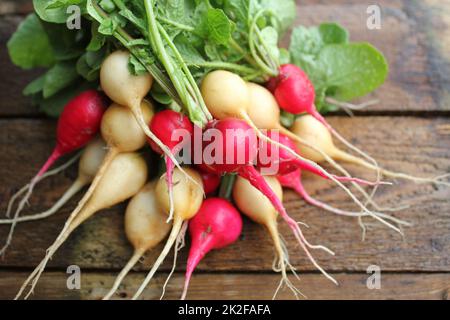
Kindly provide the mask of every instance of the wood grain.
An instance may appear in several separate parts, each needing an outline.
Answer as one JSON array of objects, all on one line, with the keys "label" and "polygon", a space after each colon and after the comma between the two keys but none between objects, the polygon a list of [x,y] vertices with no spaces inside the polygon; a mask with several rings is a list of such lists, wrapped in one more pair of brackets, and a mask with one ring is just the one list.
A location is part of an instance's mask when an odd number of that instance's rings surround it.
[{"label": "wood grain", "polygon": [[[334,275],[341,285],[337,287],[319,275],[315,274],[300,274],[301,280],[295,283],[302,292],[311,300],[321,299],[344,300],[348,299],[369,300],[379,299],[400,300],[414,300],[418,299],[441,300],[448,299],[450,284],[450,274],[397,274],[381,273],[381,290],[368,290],[366,284],[369,274],[351,274],[339,273]],[[187,299],[196,300],[200,299],[223,300],[231,299],[238,300],[266,300],[271,299],[278,284],[279,276],[275,274],[242,274],[231,273],[227,274],[194,274]],[[85,299],[94,300],[101,299],[109,289],[115,277],[115,273],[86,273],[82,272],[80,290],[68,290],[66,284],[68,274],[61,272],[51,272],[45,273],[37,287],[32,299]],[[0,272],[0,299],[10,299],[15,296],[19,287],[28,274],[16,272]],[[114,299],[130,299],[144,277],[144,273],[133,273],[127,277]],[[142,295],[142,299],[159,299],[164,281],[168,274],[160,273]],[[179,299],[182,290],[183,276],[179,274],[174,274],[166,289],[165,299]],[[278,294],[278,299],[296,299],[289,290],[285,289]]]},{"label": "wood grain", "polygon": [[[286,192],[285,205],[294,218],[310,224],[310,229],[305,230],[306,237],[313,243],[319,243],[330,247],[337,253],[335,258],[320,252],[313,252],[326,269],[336,271],[356,270],[363,271],[371,264],[381,265],[384,270],[423,271],[450,271],[450,214],[450,188],[416,184],[399,180],[396,185],[382,187],[376,199],[381,205],[392,206],[408,203],[412,207],[395,215],[413,223],[414,227],[406,228],[404,242],[399,235],[370,219],[366,220],[369,229],[366,241],[361,243],[361,232],[355,219],[337,217],[309,206],[291,192]],[[330,119],[332,124],[354,143],[372,154],[383,166],[422,176],[432,176],[450,171],[450,135],[441,133],[440,127],[450,122],[444,118],[428,119],[409,117],[360,117],[351,119],[335,117]],[[20,120],[0,121],[0,146],[4,151],[0,160],[0,188],[1,210],[5,209],[6,199],[32,176],[51,150],[53,130],[52,121]],[[61,249],[51,262],[51,266],[64,268],[72,263],[85,268],[120,268],[131,254],[131,250],[124,237],[122,217],[125,205],[121,205],[98,215],[83,225]],[[200,266],[200,270],[234,270],[238,271],[261,270],[271,270],[272,250],[271,242],[262,228],[246,221],[242,238],[237,244],[220,252],[212,253]],[[56,216],[44,221],[20,225],[17,229],[15,241],[0,265],[12,267],[31,267],[37,265],[47,248],[54,239],[76,201],[72,201]],[[34,211],[42,210],[50,206],[67,187],[74,178],[76,172],[72,170],[42,183],[32,201]],[[344,193],[331,183],[310,178],[305,181],[308,190],[316,197],[340,208],[356,209]],[[293,236],[281,221],[280,226],[289,246],[292,263],[301,270],[314,270],[294,241]],[[356,167],[349,167],[356,175],[369,178],[374,176]],[[145,265],[150,265],[160,251],[161,246],[148,255]],[[5,239],[8,228],[0,225],[0,239]],[[26,147],[17,149],[17,144],[26,142]],[[179,261],[185,261],[186,256],[183,250]],[[167,270],[171,265],[167,261],[162,270]]]},{"label": "wood grain", "polygon": [[[298,2],[298,17],[295,25],[316,25],[325,21],[335,21],[349,29],[352,40],[370,42],[385,54],[391,69],[388,81],[372,95],[364,98],[364,100],[376,99],[380,101],[378,105],[370,107],[366,112],[433,112],[450,110],[450,44],[448,40],[450,33],[450,23],[448,16],[450,3],[442,1],[389,1],[385,0],[377,2],[382,10],[382,28],[378,30],[369,30],[366,25],[367,17],[366,8],[373,3],[369,1],[321,1],[303,0]],[[0,84],[0,115],[36,115],[36,109],[31,107],[28,99],[22,97],[21,91],[27,82],[35,77],[37,73],[20,71],[10,63],[5,46],[7,40],[19,22],[20,17],[0,16],[0,78],[4,80]],[[287,36],[284,45],[288,43]],[[15,101],[12,106],[10,101]]]}]

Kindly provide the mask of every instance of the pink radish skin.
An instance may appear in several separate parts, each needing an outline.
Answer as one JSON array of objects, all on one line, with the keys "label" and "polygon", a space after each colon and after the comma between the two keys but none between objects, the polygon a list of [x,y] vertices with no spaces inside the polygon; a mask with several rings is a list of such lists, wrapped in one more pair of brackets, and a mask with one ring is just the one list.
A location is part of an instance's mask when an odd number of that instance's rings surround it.
[{"label": "pink radish skin", "polygon": [[97,91],[93,90],[89,90],[80,94],[70,101],[65,107],[58,121],[57,130],[57,144],[51,155],[46,162],[37,175],[35,179],[43,175],[55,161],[60,157],[81,148],[94,138],[98,132],[103,114],[107,107],[107,99]]},{"label": "pink radish skin", "polygon": [[[282,109],[290,113],[295,114],[308,113],[314,116],[323,120],[323,118],[317,111],[314,104],[315,100],[315,91],[313,85],[304,71],[295,65],[291,64],[285,64],[280,67],[279,71],[279,75],[276,79],[276,87],[274,91],[275,98]],[[272,81],[271,85],[272,89],[274,85]]]},{"label": "pink radish skin", "polygon": [[218,189],[220,185],[221,180],[220,176],[214,173],[204,172],[200,170],[199,172],[201,176],[204,188],[205,194],[208,196],[214,194]]},{"label": "pink radish skin", "polygon": [[204,201],[200,209],[195,216],[189,223],[189,231],[191,238],[191,246],[187,263],[187,268],[185,278],[185,283],[182,298],[184,300],[186,296],[189,284],[193,271],[206,254],[212,250],[223,248],[232,244],[238,239],[242,231],[242,218],[238,211],[226,200],[219,198],[211,198]]},{"label": "pink radish skin", "polygon": [[[170,110],[165,110],[155,114],[150,123],[149,127],[151,131],[170,151],[173,156],[174,156],[184,147],[179,144],[183,142],[181,137],[177,140],[172,139],[172,134],[177,130],[185,130],[189,137],[192,137],[194,133],[194,125],[187,117],[180,113]],[[173,217],[173,202],[172,198],[173,188],[172,176],[175,165],[171,158],[165,155],[166,173],[166,180],[169,188],[169,192],[171,200],[171,207],[169,217],[170,221]],[[152,139],[148,138],[147,139],[152,149],[159,154],[164,155],[163,151]]]},{"label": "pink radish skin", "polygon": [[[294,156],[289,152],[273,144],[260,140],[259,144],[260,148],[257,165],[258,169],[269,168],[274,164],[267,161],[275,157],[274,161],[277,161],[278,168],[278,175],[284,175],[292,172],[298,169],[306,170],[329,181],[330,179],[324,172],[322,168],[315,167],[304,161]],[[266,135],[272,140],[282,144],[298,153],[300,152],[296,145],[290,138],[283,134],[273,130],[269,130]],[[332,175],[337,180],[341,182],[355,182],[359,184],[373,186],[378,184],[371,182],[362,179]],[[266,159],[262,159],[262,157],[267,157]]]}]

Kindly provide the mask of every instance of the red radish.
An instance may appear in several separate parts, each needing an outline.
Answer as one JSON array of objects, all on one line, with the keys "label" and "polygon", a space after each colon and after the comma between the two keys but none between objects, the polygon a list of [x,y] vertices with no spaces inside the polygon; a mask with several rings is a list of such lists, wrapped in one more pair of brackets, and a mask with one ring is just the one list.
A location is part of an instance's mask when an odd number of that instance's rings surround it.
[{"label": "red radish", "polygon": [[78,215],[69,217],[65,225],[55,241],[47,250],[44,258],[23,284],[15,298],[18,299],[31,281],[31,288],[25,299],[32,293],[38,281],[48,262],[59,248],[78,226],[99,211],[113,206],[137,194],[145,184],[148,170],[146,162],[141,156],[136,153],[121,153],[114,158],[106,170],[93,194],[88,200]]},{"label": "red radish", "polygon": [[[203,134],[204,147],[203,148],[203,157],[206,162],[205,165],[219,174],[228,173],[238,173],[239,176],[247,180],[258,190],[267,197],[275,208],[290,227],[302,247],[306,248],[309,244],[305,240],[298,224],[289,216],[284,207],[281,200],[271,188],[270,186],[257,170],[253,167],[253,163],[256,159],[257,155],[257,139],[253,130],[245,121],[237,119],[230,118],[225,120],[214,121],[209,124]],[[209,144],[206,142],[211,140],[211,137],[214,137],[214,144]],[[321,247],[319,248],[330,252],[327,248]]]},{"label": "red radish", "polygon": [[[274,269],[281,270],[282,278],[278,287],[274,295],[275,298],[279,289],[284,283],[293,291],[296,296],[300,293],[290,281],[286,272],[288,267],[294,271],[289,262],[288,255],[284,246],[278,230],[277,219],[278,215],[277,211],[274,207],[261,192],[244,179],[239,176],[233,188],[233,198],[237,206],[241,212],[257,223],[266,227],[272,238],[274,245],[279,267],[275,268],[274,262]],[[283,195],[281,186],[275,177],[266,176],[264,179],[279,199],[281,200]],[[313,264],[330,280],[337,284],[337,282],[320,267],[309,252],[306,246],[306,240],[299,242]]]},{"label": "red radish", "polygon": [[[35,177],[30,182],[27,192],[20,202],[15,212],[13,220],[16,220],[30,197],[33,191],[35,185],[42,176],[51,166],[54,162],[62,156],[81,148],[94,138],[98,132],[103,114],[107,106],[107,101],[103,95],[97,91],[93,90],[89,90],[83,92],[71,100],[64,108],[57,125],[56,145],[52,153]],[[4,247],[0,250],[0,255],[3,254],[9,245],[7,242]],[[11,224],[11,229],[14,229],[16,223]]]},{"label": "red radish", "polygon": [[[278,147],[265,141],[259,141],[259,149],[257,167],[260,169],[267,169],[274,165],[278,167],[277,175],[284,175],[299,169],[306,170],[325,179],[330,179],[325,173],[323,169],[312,166],[307,162],[299,159],[295,157],[284,149]],[[298,149],[294,142],[287,136],[274,130],[270,130],[266,134],[271,140],[276,141],[299,153]],[[358,178],[340,177],[335,175],[331,175],[337,180],[343,182],[355,182],[364,185],[375,185],[375,184]]]},{"label": "red radish", "polygon": [[[305,115],[297,119],[291,129],[293,133],[300,137],[304,140],[315,146],[321,150],[328,156],[336,160],[355,164],[374,170],[378,169],[375,166],[360,158],[350,154],[336,147],[329,131],[320,121],[309,115]],[[441,180],[448,175],[435,178],[427,178],[415,177],[407,174],[395,172],[384,169],[381,168],[381,173],[388,177],[405,179],[413,181],[417,183],[431,183],[450,186],[450,184]],[[323,155],[315,150],[305,146],[301,148],[301,153],[304,157],[317,162],[321,162],[325,160]]]},{"label": "red radish", "polygon": [[191,245],[188,258],[185,279],[184,289],[181,299],[184,300],[186,296],[189,284],[193,271],[206,254],[212,250],[223,248],[232,244],[239,238],[242,230],[242,219],[238,211],[226,200],[219,198],[211,198],[204,201],[201,207],[195,216],[189,221],[189,231],[191,238]]},{"label": "red radish", "polygon": [[[164,110],[155,114],[150,123],[149,128],[153,133],[168,149],[174,157],[186,146],[187,143],[189,146],[194,134],[194,125],[187,117],[180,113],[170,110]],[[166,171],[166,179],[169,187],[170,211],[168,220],[173,219],[173,194],[172,175],[175,165],[171,158],[165,155]],[[152,140],[148,138],[148,141],[155,152],[164,155],[164,153],[158,145]]]},{"label": "red radish", "polygon": [[[174,214],[173,225],[167,241],[161,253],[143,282],[135,294],[132,298],[134,300],[138,299],[151,280],[173,246],[177,249],[180,243],[184,242],[184,233],[187,221],[194,217],[200,208],[203,201],[204,192],[200,175],[195,170],[188,168],[184,168],[182,172],[180,169],[176,168],[173,173],[173,186]],[[170,201],[168,191],[168,185],[166,179],[159,179],[157,183],[155,191],[158,204],[161,209],[165,214],[169,214],[170,210]]]},{"label": "red radish", "polygon": [[[290,113],[295,114],[309,113],[315,117],[322,117],[317,111],[314,106],[315,100],[315,91],[312,83],[305,72],[295,65],[291,64],[285,64],[280,67],[279,74],[274,81],[276,84],[273,92],[280,108]],[[274,83],[272,82],[271,88],[274,88]]]},{"label": "red radish", "polygon": [[117,277],[111,289],[102,300],[109,300],[117,290],[123,280],[136,263],[140,260],[145,253],[156,246],[166,237],[170,230],[171,225],[166,223],[166,215],[160,209],[157,203],[155,191],[156,182],[150,182],[142,190],[131,199],[127,207],[125,215],[125,232],[128,239],[135,251],[129,261]]},{"label": "red radish", "polygon": [[221,180],[220,176],[214,173],[204,172],[200,170],[199,172],[201,176],[204,188],[205,193],[208,197],[208,195],[213,195],[218,189],[220,185]]},{"label": "red radish", "polygon": [[[301,168],[291,172],[283,175],[278,175],[277,178],[283,187],[289,188],[293,190],[298,194],[303,197],[305,201],[312,205],[335,214],[350,217],[366,217],[371,215],[365,213],[348,211],[335,208],[327,204],[315,199],[308,194],[302,183],[301,174]],[[403,225],[410,226],[410,224],[401,220],[385,214],[379,213],[374,213],[381,218],[392,221],[398,224]]]}]

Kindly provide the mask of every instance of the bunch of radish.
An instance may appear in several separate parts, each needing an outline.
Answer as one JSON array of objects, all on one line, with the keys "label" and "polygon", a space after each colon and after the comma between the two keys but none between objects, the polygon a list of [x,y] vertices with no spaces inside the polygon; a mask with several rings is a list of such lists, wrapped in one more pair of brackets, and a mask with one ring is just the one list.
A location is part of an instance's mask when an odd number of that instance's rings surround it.
[{"label": "bunch of radish", "polygon": [[[0,220],[0,224],[11,224],[11,232],[5,248],[11,240],[12,231],[17,223],[46,218],[54,214],[85,186],[90,186],[71,213],[57,238],[47,250],[44,258],[24,283],[16,297],[20,298],[30,283],[31,287],[25,298],[31,294],[49,260],[78,227],[96,213],[131,198],[125,213],[125,232],[134,252],[103,299],[112,299],[126,276],[146,252],[153,249],[168,236],[162,251],[132,298],[137,300],[149,285],[172,248],[175,253],[173,268],[164,286],[164,290],[176,265],[177,253],[183,247],[187,229],[191,238],[182,299],[186,298],[193,271],[209,251],[227,247],[237,241],[242,231],[242,214],[267,229],[276,253],[273,269],[281,274],[281,280],[274,297],[284,284],[298,297],[302,294],[289,279],[288,271],[295,273],[278,227],[278,215],[287,224],[295,239],[311,262],[326,278],[338,284],[317,262],[309,250],[318,249],[334,255],[326,246],[310,244],[302,232],[301,224],[290,216],[283,204],[283,187],[293,189],[308,203],[324,210],[348,217],[371,217],[400,233],[400,227],[408,223],[384,213],[365,188],[389,184],[380,180],[381,174],[387,177],[408,179],[418,182],[445,183],[440,179],[426,179],[389,171],[379,167],[377,162],[341,137],[317,111],[314,105],[315,91],[306,74],[294,65],[282,65],[278,76],[271,79],[266,87],[246,81],[236,74],[222,70],[211,71],[201,81],[200,90],[206,106],[214,118],[201,129],[175,105],[157,112],[148,97],[153,81],[151,74],[132,75],[129,69],[130,53],[126,51],[114,51],[104,60],[100,72],[100,85],[103,92],[87,91],[74,98],[65,108],[58,123],[56,149],[34,179],[12,198],[8,210],[9,214],[16,199],[24,194],[12,218]],[[49,209],[41,213],[19,217],[37,182],[55,172],[46,172],[59,157],[84,147],[79,164],[78,177],[57,202]],[[304,171],[335,184],[345,192],[361,211],[347,211],[335,208],[310,196],[302,183],[301,176]],[[147,145],[164,159],[165,171],[156,181],[147,181],[148,171],[157,172],[156,168],[150,168],[140,153]],[[378,173],[375,182],[353,177],[334,160],[359,164]],[[298,116],[291,129],[284,128],[280,121],[280,108]],[[353,151],[360,154],[360,158],[340,150],[333,144],[333,135]],[[331,173],[317,163],[328,161],[339,173]],[[359,199],[347,184],[354,186],[365,199]],[[218,194],[218,188],[224,186],[233,194]],[[264,175],[270,168],[277,168],[269,175]],[[103,93],[112,101],[109,107]],[[221,179],[226,175],[237,179]]]}]

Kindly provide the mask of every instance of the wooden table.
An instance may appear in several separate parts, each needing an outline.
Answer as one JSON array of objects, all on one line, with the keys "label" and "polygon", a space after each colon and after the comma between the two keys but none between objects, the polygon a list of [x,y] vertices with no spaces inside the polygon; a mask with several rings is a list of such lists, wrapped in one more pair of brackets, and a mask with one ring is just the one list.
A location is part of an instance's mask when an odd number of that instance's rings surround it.
[{"label": "wooden table", "polygon": [[[324,21],[338,21],[350,30],[352,41],[370,41],[385,53],[391,68],[389,80],[371,98],[379,99],[381,103],[350,118],[342,114],[330,116],[330,121],[348,139],[374,156],[384,167],[423,176],[432,176],[450,171],[450,5],[441,1],[377,0],[382,7],[382,30],[366,29],[367,8],[371,1],[349,0],[318,1],[303,0],[299,2],[297,23],[312,25]],[[285,226],[280,225],[290,248],[291,260],[301,277],[298,287],[311,299],[447,299],[450,295],[450,188],[399,181],[394,186],[381,188],[375,200],[385,206],[411,205],[410,209],[394,214],[413,223],[412,227],[404,228],[405,238],[373,221],[367,220],[368,230],[366,241],[361,242],[361,231],[356,220],[332,215],[307,205],[293,193],[286,191],[285,204],[291,215],[311,226],[304,232],[311,242],[330,246],[336,253],[335,258],[320,252],[314,252],[321,265],[335,276],[341,285],[337,288],[316,271],[299,248]],[[54,137],[55,122],[42,116],[21,94],[22,87],[38,73],[20,71],[9,62],[5,46],[7,39],[31,7],[28,1],[5,0],[0,6],[0,198],[0,210],[4,213],[7,199],[33,176],[51,150]],[[125,205],[120,205],[98,215],[81,226],[55,256],[37,287],[34,298],[57,299],[96,299],[102,297],[132,252],[123,232],[123,214]],[[211,254],[202,262],[193,278],[189,295],[193,299],[271,299],[280,276],[271,271],[273,252],[271,242],[262,228],[246,221],[242,238],[232,247]],[[21,283],[42,258],[47,247],[52,243],[70,211],[77,204],[78,196],[56,215],[44,221],[19,225],[12,245],[4,258],[0,260],[0,299],[11,299]],[[64,192],[76,175],[76,167],[39,185],[32,200],[32,211],[45,210]],[[330,183],[308,178],[305,183],[312,195],[335,206],[349,209],[354,207],[344,193]],[[133,293],[161,248],[150,253],[128,278],[120,291],[120,298],[127,298]],[[179,257],[179,267],[167,289],[166,298],[179,298],[186,255],[185,249]],[[168,257],[153,285],[146,290],[145,299],[159,298],[161,287],[170,269],[172,258]],[[68,265],[79,265],[82,271],[82,290],[68,290],[66,286]],[[366,286],[368,265],[380,265],[382,274],[380,290],[369,290]],[[370,174],[356,167],[348,166],[355,175],[370,178]],[[290,299],[294,296],[287,290],[281,292],[280,298]],[[0,226],[0,239],[5,239],[8,227]]]}]

